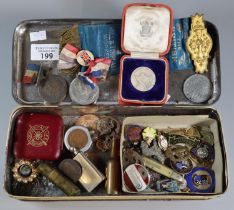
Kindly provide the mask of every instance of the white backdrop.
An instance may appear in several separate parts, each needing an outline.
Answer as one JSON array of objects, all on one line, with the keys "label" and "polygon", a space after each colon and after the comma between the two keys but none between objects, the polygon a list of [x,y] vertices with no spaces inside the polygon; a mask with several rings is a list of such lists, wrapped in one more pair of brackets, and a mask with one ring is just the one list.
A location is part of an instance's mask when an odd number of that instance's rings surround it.
[{"label": "white backdrop", "polygon": [[[136,210],[141,209],[165,209],[169,210],[186,209],[195,210],[210,209],[234,209],[234,200],[233,202],[234,188],[233,182],[234,174],[234,168],[232,162],[234,159],[234,140],[232,139],[234,134],[233,129],[234,111],[233,106],[234,100],[233,89],[234,71],[233,67],[234,31],[234,1],[228,0],[198,0],[194,1],[184,0],[171,0],[163,1],[160,2],[168,4],[174,9],[175,18],[190,16],[197,12],[204,13],[206,19],[215,24],[218,28],[220,37],[221,53],[222,89],[221,98],[214,106],[221,113],[226,147],[228,153],[229,179],[229,187],[227,192],[219,198],[217,198],[207,201],[136,201],[82,202],[28,202],[18,201],[7,196],[3,189],[4,188],[0,188],[0,209],[34,210],[39,209],[90,209],[101,210],[110,209],[132,209]],[[26,0],[15,1],[11,0],[4,1],[2,0],[0,8],[0,102],[0,140],[1,144],[0,151],[1,152],[0,159],[1,168],[0,173],[0,182],[2,187],[3,179],[5,158],[5,149],[7,130],[10,115],[13,109],[18,106],[13,99],[11,93],[12,38],[14,29],[17,24],[23,20],[29,19],[56,18],[121,18],[122,9],[125,4],[131,2],[126,0],[66,0],[42,0],[38,1]],[[153,0],[148,0],[147,2],[157,3]],[[144,2],[144,0],[138,1],[133,2]]]}]

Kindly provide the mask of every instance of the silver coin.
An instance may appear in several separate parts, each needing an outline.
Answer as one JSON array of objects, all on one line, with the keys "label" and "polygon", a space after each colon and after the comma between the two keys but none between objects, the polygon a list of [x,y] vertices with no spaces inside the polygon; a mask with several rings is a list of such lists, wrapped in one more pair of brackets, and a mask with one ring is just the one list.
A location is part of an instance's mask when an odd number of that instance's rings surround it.
[{"label": "silver coin", "polygon": [[210,81],[206,76],[198,74],[194,74],[185,80],[183,87],[183,92],[187,99],[195,103],[201,103],[206,101],[211,97],[212,91],[212,85]]},{"label": "silver coin", "polygon": [[67,94],[67,84],[66,80],[62,77],[57,75],[50,75],[43,79],[39,82],[38,89],[40,95],[44,100],[45,102],[50,104],[54,104],[62,102],[65,98]]},{"label": "silver coin", "polygon": [[138,90],[143,92],[151,90],[154,86],[156,82],[156,78],[155,74],[150,68],[146,67],[142,66],[144,67],[139,67],[134,70],[131,75],[131,82],[134,88]]},{"label": "silver coin", "polygon": [[70,85],[69,92],[71,99],[73,102],[81,105],[86,105],[91,104],[97,101],[99,96],[99,87],[96,85],[94,89],[93,89],[83,81],[78,78],[75,78],[71,83]]}]

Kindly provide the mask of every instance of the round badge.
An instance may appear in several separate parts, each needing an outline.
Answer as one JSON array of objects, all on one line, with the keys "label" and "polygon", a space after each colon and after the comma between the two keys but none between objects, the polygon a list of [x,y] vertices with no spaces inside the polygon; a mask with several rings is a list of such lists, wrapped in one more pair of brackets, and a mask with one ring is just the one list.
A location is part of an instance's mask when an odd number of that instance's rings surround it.
[{"label": "round badge", "polygon": [[201,143],[195,147],[192,148],[190,152],[191,152],[192,157],[196,159],[199,163],[209,162],[213,162],[215,157],[215,152],[213,146],[208,143],[202,142],[204,143]]},{"label": "round badge", "polygon": [[132,142],[134,143],[138,142],[142,140],[142,134],[143,128],[137,125],[132,125],[128,126],[124,129],[126,129],[125,132],[126,139],[127,139]]},{"label": "round badge", "polygon": [[124,183],[128,190],[132,192],[140,192],[145,190],[149,185],[150,181],[150,177],[149,173],[145,167],[139,164],[131,164],[133,165],[129,165],[125,170],[123,175],[124,179]]},{"label": "round badge", "polygon": [[171,166],[174,170],[178,172],[178,173],[185,174],[189,173],[193,168],[193,164],[191,160],[189,159],[185,160],[182,160],[174,162],[175,161],[169,161],[171,162]]},{"label": "round badge", "polygon": [[195,103],[201,103],[207,101],[210,97],[212,93],[212,85],[210,81],[206,76],[198,74],[194,74],[185,80],[183,87],[183,92],[187,99]]},{"label": "round badge", "polygon": [[208,168],[204,167],[197,167],[193,169],[189,174],[185,175],[185,178],[187,182],[187,185],[191,192],[210,193],[214,191],[215,187],[215,176],[214,171]]},{"label": "round badge", "polygon": [[83,81],[78,78],[75,78],[71,83],[69,89],[69,94],[71,98],[72,101],[77,104],[84,105],[88,105],[93,103],[97,101],[99,96],[99,87],[96,85],[94,89],[93,89]]},{"label": "round badge", "polygon": [[90,62],[90,61],[94,60],[94,56],[90,51],[86,50],[82,50],[78,52],[77,55],[77,60],[80,65],[84,66],[88,66]]},{"label": "round badge", "polygon": [[41,80],[38,86],[38,90],[40,95],[44,100],[46,103],[53,104],[59,103],[63,101],[66,97],[67,93],[67,85],[66,81],[63,77],[56,75],[50,75],[45,78],[46,79]]},{"label": "round badge", "polygon": [[131,77],[131,83],[135,89],[139,90],[140,91],[145,92],[151,90],[154,86],[156,82],[156,78],[155,74],[150,68],[146,67],[138,67],[132,72]]}]

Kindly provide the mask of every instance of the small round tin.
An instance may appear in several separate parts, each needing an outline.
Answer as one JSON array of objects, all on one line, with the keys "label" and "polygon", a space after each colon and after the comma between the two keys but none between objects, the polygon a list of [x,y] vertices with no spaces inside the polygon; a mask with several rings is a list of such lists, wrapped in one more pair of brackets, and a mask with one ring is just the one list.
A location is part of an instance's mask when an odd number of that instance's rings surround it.
[{"label": "small round tin", "polygon": [[94,56],[90,51],[86,50],[82,50],[78,52],[77,55],[77,61],[80,65],[84,66],[88,66],[90,62],[90,61],[94,60]]},{"label": "small round tin", "polygon": [[131,192],[141,192],[145,190],[149,186],[150,180],[150,175],[149,173],[145,167],[139,164],[131,164],[133,165],[129,165],[125,170],[123,175],[124,179],[124,183],[127,189]]},{"label": "small round tin", "polygon": [[183,87],[183,92],[187,99],[195,103],[202,103],[208,100],[210,97],[212,93],[212,85],[210,81],[206,76],[198,74],[194,74],[185,80]]},{"label": "small round tin", "polygon": [[84,152],[85,152],[90,148],[92,144],[92,140],[88,129],[82,126],[72,126],[66,131],[64,139],[64,143],[66,147],[69,151],[75,152],[75,153],[79,151]]},{"label": "small round tin", "polygon": [[67,85],[66,81],[63,77],[56,75],[50,75],[43,79],[41,80],[38,85],[38,91],[40,95],[44,100],[46,103],[53,104],[59,103],[63,101],[66,97],[67,93]]},{"label": "small round tin", "polygon": [[71,83],[69,89],[69,94],[73,102],[82,105],[88,105],[93,103],[97,101],[99,96],[99,88],[96,84],[95,87],[94,89],[93,89],[83,81],[78,78],[75,78]]},{"label": "small round tin", "polygon": [[191,192],[208,193],[210,193],[214,191],[215,187],[215,176],[214,171],[208,168],[204,167],[197,167],[193,169],[189,174],[185,175],[185,178],[187,182],[187,185]]},{"label": "small round tin", "polygon": [[151,90],[154,86],[156,82],[156,78],[155,74],[150,68],[146,67],[142,66],[144,67],[139,67],[134,70],[131,75],[131,83],[135,89],[139,90],[140,91],[145,92]]}]

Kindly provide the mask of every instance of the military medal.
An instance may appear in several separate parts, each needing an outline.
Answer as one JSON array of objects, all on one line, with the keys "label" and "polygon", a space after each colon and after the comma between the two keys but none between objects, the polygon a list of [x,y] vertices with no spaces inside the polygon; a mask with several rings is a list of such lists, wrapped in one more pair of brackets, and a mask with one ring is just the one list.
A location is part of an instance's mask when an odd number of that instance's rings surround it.
[{"label": "military medal", "polygon": [[204,167],[197,167],[193,169],[189,174],[185,175],[185,178],[187,182],[187,185],[191,192],[210,193],[211,193],[214,191],[215,187],[215,175],[214,171],[208,168]]},{"label": "military medal", "polygon": [[66,97],[67,93],[67,85],[66,81],[63,77],[56,75],[48,75],[48,76],[40,81],[38,85],[38,90],[40,95],[44,100],[46,103],[53,104],[59,103],[63,101]]},{"label": "military medal", "polygon": [[187,49],[191,55],[193,61],[196,69],[196,73],[203,73],[208,71],[208,64],[209,54],[212,48],[213,44],[212,38],[211,37],[207,31],[206,27],[205,29],[205,24],[203,19],[203,15],[197,14],[191,17],[192,24],[191,22],[191,28],[190,32],[186,45]]},{"label": "military medal", "polygon": [[33,165],[32,162],[25,160],[21,160],[17,163],[15,163],[15,165],[12,170],[14,179],[19,182],[27,183],[31,182],[37,177],[38,173],[36,169]]}]

